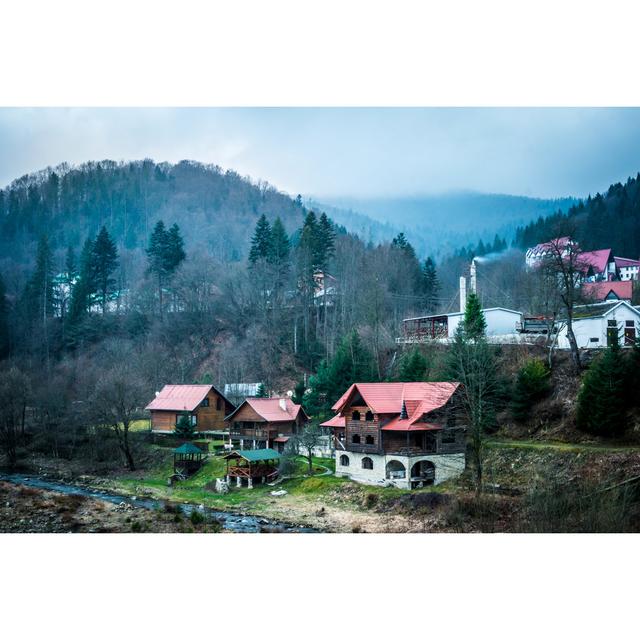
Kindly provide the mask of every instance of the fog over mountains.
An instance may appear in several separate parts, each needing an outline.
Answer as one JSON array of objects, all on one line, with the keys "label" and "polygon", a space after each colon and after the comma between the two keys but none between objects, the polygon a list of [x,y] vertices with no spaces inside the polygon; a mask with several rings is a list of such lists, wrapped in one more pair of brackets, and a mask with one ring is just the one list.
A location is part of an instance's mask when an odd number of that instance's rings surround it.
[{"label": "fog over mountains", "polygon": [[511,242],[518,227],[561,210],[565,211],[579,201],[575,198],[543,199],[521,196],[460,191],[436,195],[425,195],[373,198],[309,198],[307,205],[327,211],[335,221],[343,225],[349,230],[374,243],[392,238],[400,231],[404,231],[410,238],[419,254],[423,256],[432,255],[438,258],[445,256],[465,245],[490,240],[497,234]]}]

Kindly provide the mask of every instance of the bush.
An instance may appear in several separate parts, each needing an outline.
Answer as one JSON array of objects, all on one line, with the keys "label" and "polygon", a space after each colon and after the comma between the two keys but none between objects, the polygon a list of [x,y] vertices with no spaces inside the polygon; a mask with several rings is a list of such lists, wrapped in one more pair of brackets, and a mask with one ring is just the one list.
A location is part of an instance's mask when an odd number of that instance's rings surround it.
[{"label": "bush", "polygon": [[514,419],[520,422],[524,422],[528,419],[532,405],[543,397],[548,393],[550,385],[549,384],[550,372],[546,362],[542,359],[532,358],[523,365],[518,372],[512,395],[511,408]]},{"label": "bush", "polygon": [[203,515],[198,511],[194,509],[193,511],[192,509],[190,516],[190,520],[193,525],[198,525],[203,523],[205,519]]},{"label": "bush", "polygon": [[580,429],[597,435],[610,436],[618,435],[625,429],[627,421],[627,408],[631,402],[628,396],[627,383],[628,370],[626,361],[617,341],[613,341],[606,351],[595,359],[583,378],[581,388],[578,395],[577,424]]},{"label": "bush", "polygon": [[195,425],[192,424],[188,413],[183,412],[178,421],[176,425],[175,434],[181,438],[190,439],[195,435]]}]

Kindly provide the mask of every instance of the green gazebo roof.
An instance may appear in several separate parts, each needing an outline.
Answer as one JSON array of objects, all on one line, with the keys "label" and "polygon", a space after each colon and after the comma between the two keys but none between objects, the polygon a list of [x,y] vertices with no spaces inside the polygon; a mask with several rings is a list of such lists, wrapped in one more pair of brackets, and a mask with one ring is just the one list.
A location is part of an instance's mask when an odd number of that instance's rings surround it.
[{"label": "green gazebo roof", "polygon": [[174,450],[174,454],[200,454],[205,453],[201,449],[191,443],[187,442],[178,447]]},{"label": "green gazebo roof", "polygon": [[267,448],[268,449],[244,450],[237,450],[225,456],[225,458],[238,456],[250,462],[279,459],[282,455],[273,449]]}]

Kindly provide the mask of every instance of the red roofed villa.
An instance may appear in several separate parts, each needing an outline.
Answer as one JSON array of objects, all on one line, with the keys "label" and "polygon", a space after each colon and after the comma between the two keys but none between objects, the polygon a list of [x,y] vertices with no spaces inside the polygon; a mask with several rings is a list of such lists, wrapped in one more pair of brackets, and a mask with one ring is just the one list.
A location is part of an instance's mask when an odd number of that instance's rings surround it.
[{"label": "red roofed villa", "polygon": [[589,300],[596,302],[600,302],[620,300],[631,301],[633,292],[633,281],[629,280],[623,281],[605,281],[589,283],[585,283],[582,287],[583,295]]},{"label": "red roofed villa", "polygon": [[212,385],[166,385],[145,408],[151,412],[151,428],[154,433],[170,433],[175,430],[177,422],[182,414],[186,412],[198,433],[222,432],[225,427],[224,418],[227,413],[234,410],[235,406],[230,402]]},{"label": "red roofed villa", "polygon": [[460,384],[452,382],[401,382],[397,383],[354,383],[333,406],[336,416],[320,425],[333,429],[336,449],[336,475],[350,478],[363,483],[411,488],[440,483],[461,474],[465,467],[465,426],[460,422],[461,416],[459,402]]},{"label": "red roofed villa", "polygon": [[251,397],[246,399],[236,409],[225,418],[231,439],[239,442],[240,449],[274,449],[278,452],[282,452],[289,438],[300,430],[309,419],[303,408],[288,398],[257,398]]}]

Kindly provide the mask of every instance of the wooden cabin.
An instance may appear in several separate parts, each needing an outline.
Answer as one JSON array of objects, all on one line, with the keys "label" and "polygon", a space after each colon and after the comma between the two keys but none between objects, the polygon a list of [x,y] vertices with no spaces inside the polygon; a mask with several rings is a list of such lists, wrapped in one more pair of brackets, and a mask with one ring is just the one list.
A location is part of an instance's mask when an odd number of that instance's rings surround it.
[{"label": "wooden cabin", "polygon": [[238,487],[242,487],[242,480],[246,479],[248,488],[253,488],[253,484],[254,480],[263,483],[270,482],[276,479],[278,474],[278,462],[280,458],[280,453],[270,448],[264,449],[234,451],[225,456],[226,466],[226,480],[229,486],[234,478]]},{"label": "wooden cabin", "polygon": [[241,449],[274,449],[282,453],[289,438],[300,431],[309,418],[300,405],[296,404],[289,398],[247,398],[230,414],[224,419],[228,425],[231,440],[238,442]]},{"label": "wooden cabin", "polygon": [[426,383],[426,382],[401,383],[354,383],[333,406],[336,415],[320,426],[332,429],[335,438],[336,460],[336,474],[364,483],[413,488],[430,484],[437,484],[462,473],[465,467],[465,428],[459,400],[460,383],[446,382]]},{"label": "wooden cabin", "polygon": [[174,432],[178,421],[183,413],[187,413],[197,433],[208,433],[223,432],[225,428],[225,416],[236,407],[212,385],[165,385],[152,401],[144,408],[151,413],[151,431],[157,433],[169,433]]}]

